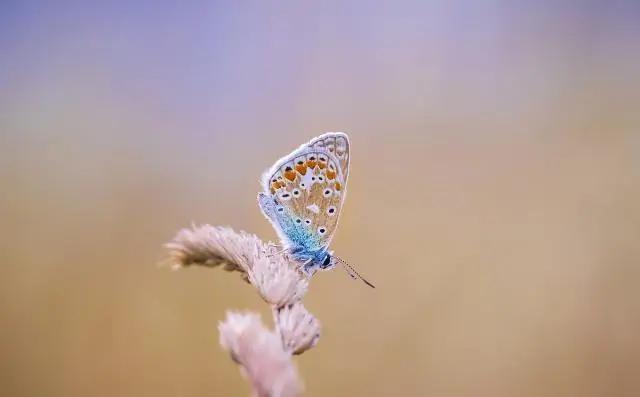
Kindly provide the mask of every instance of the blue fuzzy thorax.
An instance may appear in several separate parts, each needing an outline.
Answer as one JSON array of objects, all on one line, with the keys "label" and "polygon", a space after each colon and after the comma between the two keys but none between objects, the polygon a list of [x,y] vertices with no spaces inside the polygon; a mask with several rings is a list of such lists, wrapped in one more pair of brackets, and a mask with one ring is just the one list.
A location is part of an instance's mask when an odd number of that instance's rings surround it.
[{"label": "blue fuzzy thorax", "polygon": [[326,248],[324,248],[314,251],[307,251],[300,247],[293,248],[290,252],[294,259],[300,262],[305,263],[304,268],[305,271],[309,272],[314,269],[321,268],[323,269],[329,266],[331,257]]}]

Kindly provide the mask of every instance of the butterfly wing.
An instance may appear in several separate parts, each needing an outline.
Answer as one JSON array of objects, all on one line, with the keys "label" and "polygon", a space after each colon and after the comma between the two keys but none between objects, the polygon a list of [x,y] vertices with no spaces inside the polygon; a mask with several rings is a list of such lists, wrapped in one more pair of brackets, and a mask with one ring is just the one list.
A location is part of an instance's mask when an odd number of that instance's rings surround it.
[{"label": "butterfly wing", "polygon": [[328,246],[336,230],[340,213],[344,202],[349,166],[350,147],[347,134],[332,131],[313,139],[279,160],[263,174],[262,182],[263,190],[260,200],[260,205],[264,213],[274,226],[285,246],[314,251]]}]

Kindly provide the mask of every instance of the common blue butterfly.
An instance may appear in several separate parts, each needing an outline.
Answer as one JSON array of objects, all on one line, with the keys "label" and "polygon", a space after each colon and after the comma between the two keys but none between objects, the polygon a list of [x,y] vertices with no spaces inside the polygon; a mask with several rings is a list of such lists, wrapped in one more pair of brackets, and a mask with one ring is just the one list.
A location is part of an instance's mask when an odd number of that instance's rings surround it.
[{"label": "common blue butterfly", "polygon": [[338,263],[342,264],[351,277],[358,277],[370,286],[375,287],[363,278],[347,263],[329,251],[329,245],[337,227],[340,214],[345,199],[350,159],[350,143],[347,135],[340,132],[328,132],[317,137],[280,159],[262,175],[263,192],[258,195],[259,206],[267,219],[271,222],[279,237],[284,248],[293,258],[301,263],[305,272],[312,274],[318,270],[327,270],[332,268]]}]

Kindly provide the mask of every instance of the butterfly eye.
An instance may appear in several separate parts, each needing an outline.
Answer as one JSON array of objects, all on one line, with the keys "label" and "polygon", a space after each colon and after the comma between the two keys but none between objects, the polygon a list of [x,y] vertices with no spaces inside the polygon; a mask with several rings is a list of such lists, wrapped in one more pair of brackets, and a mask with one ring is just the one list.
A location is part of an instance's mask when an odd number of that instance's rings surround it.
[{"label": "butterfly eye", "polygon": [[327,255],[323,261],[321,265],[321,268],[325,269],[330,266],[331,262],[331,256],[329,255]]},{"label": "butterfly eye", "polygon": [[318,228],[318,232],[320,235],[324,235],[326,232],[326,228],[322,226]]},{"label": "butterfly eye", "polygon": [[336,207],[334,206],[330,206],[327,210],[327,214],[330,216],[333,216],[334,215],[336,211]]},{"label": "butterfly eye", "polygon": [[332,193],[333,192],[329,189],[325,189],[323,193],[323,196],[326,197],[330,197]]}]

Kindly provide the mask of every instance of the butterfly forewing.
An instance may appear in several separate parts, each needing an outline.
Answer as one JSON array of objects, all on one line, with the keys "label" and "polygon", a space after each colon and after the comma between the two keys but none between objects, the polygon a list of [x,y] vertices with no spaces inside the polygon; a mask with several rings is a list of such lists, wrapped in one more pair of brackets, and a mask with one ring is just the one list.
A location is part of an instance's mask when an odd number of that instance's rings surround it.
[{"label": "butterfly forewing", "polygon": [[264,194],[271,197],[279,206],[283,207],[282,216],[276,213],[273,221],[276,228],[280,227],[279,234],[284,234],[289,243],[299,241],[300,235],[309,236],[303,239],[309,241],[308,249],[318,249],[328,245],[336,229],[345,196],[349,165],[349,143],[346,133],[326,133],[310,141],[279,160],[263,175],[263,184]]}]

